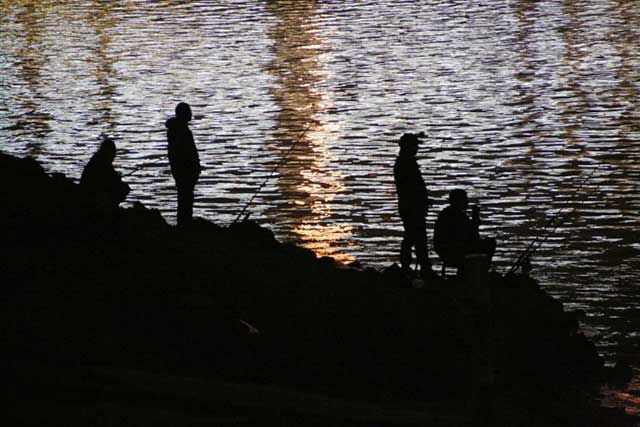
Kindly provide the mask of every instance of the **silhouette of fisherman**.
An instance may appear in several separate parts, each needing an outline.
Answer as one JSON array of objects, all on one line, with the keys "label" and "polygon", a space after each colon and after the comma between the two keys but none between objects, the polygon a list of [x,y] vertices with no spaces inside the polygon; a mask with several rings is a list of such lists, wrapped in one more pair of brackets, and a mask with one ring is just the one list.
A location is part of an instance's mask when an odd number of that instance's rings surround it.
[{"label": "silhouette of fisherman", "polygon": [[438,216],[434,230],[434,248],[436,252],[446,265],[456,267],[460,273],[463,269],[466,256],[472,254],[485,254],[489,263],[490,263],[496,248],[496,242],[494,238],[480,238],[479,233],[480,218],[478,206],[472,206],[472,219],[467,215],[468,199],[466,191],[461,189],[454,189],[449,192],[449,205],[442,210]]},{"label": "silhouette of fisherman", "polygon": [[427,189],[415,157],[417,153],[420,138],[424,137],[424,133],[416,134],[406,133],[401,136],[399,142],[400,150],[394,165],[394,179],[397,193],[399,214],[402,220],[404,231],[401,247],[400,259],[402,270],[408,272],[410,268],[412,257],[412,248],[415,248],[417,260],[420,266],[422,276],[425,277],[431,273],[431,266],[428,255],[426,223],[425,218],[430,203]]},{"label": "silhouette of fisherman", "polygon": [[115,171],[113,164],[116,154],[116,147],[112,138],[105,138],[96,152],[91,158],[83,170],[80,181],[81,187],[92,201],[101,209],[116,209],[121,202],[125,200],[130,190],[129,186],[123,182],[119,173]]},{"label": "silhouette of fisherman", "polygon": [[184,226],[190,223],[193,215],[194,189],[199,177],[201,169],[198,152],[190,129],[188,124],[192,117],[190,106],[186,103],[180,101],[175,108],[175,117],[169,118],[166,122],[168,146],[168,155],[172,174],[176,183],[178,195],[177,226]]}]

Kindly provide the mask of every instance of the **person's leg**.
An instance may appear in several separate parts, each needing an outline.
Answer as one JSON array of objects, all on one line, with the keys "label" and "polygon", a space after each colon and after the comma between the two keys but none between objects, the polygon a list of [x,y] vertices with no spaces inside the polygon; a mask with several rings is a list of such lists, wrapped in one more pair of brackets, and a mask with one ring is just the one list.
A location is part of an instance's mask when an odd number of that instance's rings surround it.
[{"label": "person's leg", "polygon": [[421,224],[418,224],[415,230],[415,249],[418,262],[423,273],[430,272],[431,270],[431,265],[428,254],[428,242],[426,226],[423,221]]},{"label": "person's leg", "polygon": [[403,235],[403,239],[401,245],[400,259],[401,267],[403,271],[409,271],[411,266],[412,256],[412,248],[415,243],[415,230],[413,222],[409,218],[403,217],[402,220],[404,232]]},{"label": "person's leg", "polygon": [[187,195],[186,197],[187,192],[184,186],[180,185],[177,185],[177,226],[181,226],[185,225],[186,217],[186,212],[185,208]]},{"label": "person's leg", "polygon": [[480,240],[481,244],[481,252],[485,254],[486,254],[487,258],[488,264],[491,265],[492,258],[495,252],[496,246],[496,239],[494,238],[485,238]]},{"label": "person's leg", "polygon": [[186,195],[185,206],[185,218],[188,224],[192,221],[193,217],[194,192],[194,185],[189,185],[187,189]]},{"label": "person's leg", "polygon": [[178,226],[184,226],[190,223],[192,219],[193,208],[194,194],[194,186],[189,184],[182,184],[177,184],[178,198],[177,223]]}]

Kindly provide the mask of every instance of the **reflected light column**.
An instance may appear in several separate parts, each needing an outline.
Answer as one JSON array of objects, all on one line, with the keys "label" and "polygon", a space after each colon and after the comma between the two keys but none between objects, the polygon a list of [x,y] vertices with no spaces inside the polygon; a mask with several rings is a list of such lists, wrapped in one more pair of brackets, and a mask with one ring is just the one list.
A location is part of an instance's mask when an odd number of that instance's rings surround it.
[{"label": "reflected light column", "polygon": [[334,130],[331,126],[318,120],[318,116],[330,107],[327,93],[319,89],[324,77],[320,58],[326,44],[318,35],[318,17],[316,1],[270,1],[267,8],[276,19],[268,34],[274,43],[274,59],[266,71],[275,77],[275,85],[271,89],[271,93],[280,109],[276,118],[278,125],[269,148],[276,153],[277,162],[284,161],[279,171],[277,186],[284,203],[279,205],[275,214],[286,222],[294,238],[320,256],[330,256],[342,262],[353,261],[353,257],[338,250],[337,245],[348,246],[353,228],[347,224],[336,224],[331,205],[334,198],[344,190],[341,174],[331,168],[333,158],[328,143]]}]

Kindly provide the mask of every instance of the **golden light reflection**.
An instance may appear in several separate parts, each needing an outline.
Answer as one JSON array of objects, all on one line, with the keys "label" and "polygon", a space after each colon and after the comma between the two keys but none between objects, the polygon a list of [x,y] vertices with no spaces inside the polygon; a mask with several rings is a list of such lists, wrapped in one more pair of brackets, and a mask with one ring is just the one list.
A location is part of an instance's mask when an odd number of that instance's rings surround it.
[{"label": "golden light reflection", "polygon": [[571,94],[567,101],[560,101],[559,106],[563,109],[559,119],[563,124],[563,136],[568,146],[572,148],[578,147],[584,149],[581,144],[581,138],[575,134],[580,128],[585,115],[590,110],[589,95],[582,86],[582,79],[579,78],[581,69],[587,59],[582,36],[584,23],[581,17],[582,6],[573,1],[566,1],[563,6],[564,15],[569,19],[570,24],[563,28],[561,32],[564,45],[564,53],[562,62],[566,69],[563,79],[566,86],[566,91]]},{"label": "golden light reflection", "polygon": [[[111,112],[116,89],[111,79],[114,74],[114,61],[109,52],[111,41],[110,32],[118,23],[117,14],[113,11],[123,9],[115,3],[93,0],[90,8],[81,8],[73,1],[43,1],[12,0],[0,2],[0,14],[13,17],[14,28],[6,32],[8,51],[12,54],[16,72],[20,79],[24,84],[24,89],[15,105],[15,123],[8,129],[21,131],[43,138],[52,132],[52,126],[57,120],[47,103],[52,97],[51,92],[52,84],[56,79],[54,73],[61,71],[64,75],[64,64],[70,59],[79,62],[85,61],[90,64],[98,87],[96,110],[102,114],[86,124],[91,125],[105,123],[111,128],[116,127]],[[96,37],[95,41],[85,36],[86,46],[92,51],[90,55],[86,55],[80,49],[67,57],[62,43],[69,28],[60,28],[61,21],[71,27],[71,23],[79,23],[80,27],[89,26]],[[31,140],[26,145],[30,155],[37,157],[42,151],[39,142]]]},{"label": "golden light reflection", "polygon": [[630,393],[622,392],[616,392],[616,400],[626,403],[625,410],[629,415],[640,416],[640,397],[634,395]]},{"label": "golden light reflection", "polygon": [[[517,159],[517,163],[527,167],[522,167],[523,177],[523,184],[528,188],[534,187],[531,181],[532,177],[530,172],[534,171],[539,152],[538,144],[542,138],[537,128],[537,122],[539,111],[537,106],[538,98],[532,83],[535,79],[537,68],[535,59],[536,52],[531,41],[534,36],[535,18],[539,7],[536,3],[522,0],[514,4],[514,14],[517,20],[516,43],[516,56],[514,56],[514,98],[512,102],[514,110],[515,126],[517,130],[517,138],[527,145],[527,150],[523,158]],[[526,197],[528,197],[529,191],[525,191]]]},{"label": "golden light reflection", "polygon": [[[569,24],[561,31],[564,44],[563,63],[567,70],[564,78],[567,92],[571,95],[566,101],[559,102],[562,112],[559,119],[564,125],[564,138],[569,148],[579,148],[570,164],[575,165],[574,169],[579,169],[578,161],[586,153],[586,145],[580,131],[589,129],[584,124],[593,113],[594,107],[604,105],[610,112],[599,120],[610,120],[616,124],[612,127],[620,135],[615,140],[624,145],[639,128],[637,124],[638,110],[638,91],[635,84],[638,80],[637,61],[634,54],[636,42],[635,36],[631,30],[638,19],[638,13],[621,2],[616,5],[616,15],[625,25],[611,26],[611,34],[608,39],[616,53],[612,58],[611,64],[620,64],[614,67],[616,85],[610,90],[594,91],[590,88],[584,86],[582,74],[593,63],[592,52],[584,42],[585,26],[582,4],[573,1],[566,1],[563,7],[564,14],[569,18]],[[600,166],[601,171],[606,173],[611,177],[610,184],[615,190],[612,194],[626,194],[635,192],[638,184],[629,178],[636,170],[636,165],[630,162],[626,155],[614,154],[604,158],[606,164],[615,165],[613,170]],[[634,210],[627,197],[608,197],[604,200],[611,207],[619,210],[621,215],[633,218]],[[604,230],[615,238],[618,233],[615,226]],[[594,186],[583,189],[590,192],[595,192]],[[626,147],[622,146],[620,152],[626,152]],[[590,230],[586,229],[587,237]],[[615,180],[616,175],[621,178]],[[601,197],[596,194],[595,199]]]},{"label": "golden light reflection", "polygon": [[634,369],[634,376],[628,385],[627,384],[624,390],[618,390],[609,388],[605,386],[602,390],[603,400],[603,405],[607,407],[616,407],[623,408],[627,414],[634,416],[640,416],[640,370]]},{"label": "golden light reflection", "polygon": [[[13,107],[17,114],[15,124],[9,129],[26,131],[40,138],[47,136],[51,131],[50,123],[52,116],[42,108],[40,101],[43,98],[41,84],[43,69],[46,65],[48,60],[42,45],[46,30],[44,21],[52,4],[46,2],[28,1],[3,1],[0,5],[0,10],[4,16],[14,14],[15,20],[21,31],[16,40],[14,53],[16,58],[15,68],[24,84],[26,90],[19,99],[18,105]],[[28,142],[27,149],[29,154],[36,157],[40,154],[42,146],[37,142]]]},{"label": "golden light reflection", "polygon": [[[640,92],[637,84],[640,80],[640,61],[637,55],[637,36],[633,29],[640,27],[640,11],[629,2],[618,0],[615,4],[615,11],[623,25],[612,28],[609,37],[619,59],[619,64],[615,70],[616,84],[611,93],[607,93],[609,102],[621,111],[615,118],[617,132],[619,136],[616,141],[621,153],[625,153],[628,146],[634,144],[633,139],[640,131]],[[638,183],[627,177],[632,177],[640,171],[638,163],[623,155],[612,155],[607,158],[608,162],[613,165],[620,176],[626,178],[614,181],[617,194],[632,194],[638,192]],[[609,202],[624,216],[630,218],[637,218],[636,223],[640,227],[640,219],[636,215],[637,211],[626,197],[619,197]]]},{"label": "golden light reflection", "polygon": [[[276,78],[276,84],[270,91],[280,109],[277,117],[278,127],[274,133],[275,142],[271,147],[280,157],[288,155],[285,163],[279,171],[278,187],[283,197],[287,200],[285,205],[278,207],[277,215],[284,216],[299,243],[312,250],[319,256],[330,256],[341,262],[352,262],[355,258],[336,249],[338,241],[341,247],[347,246],[352,235],[352,226],[347,224],[335,224],[331,203],[344,189],[343,176],[330,165],[333,160],[328,144],[337,126],[321,122],[318,118],[319,114],[328,110],[331,106],[329,95],[320,88],[321,84],[325,78],[320,58],[326,44],[318,35],[316,1],[270,1],[266,7],[277,19],[268,34],[274,42],[274,60],[266,70]],[[290,144],[296,144],[295,149],[289,153]]]},{"label": "golden light reflection", "polygon": [[95,30],[97,37],[97,43],[94,49],[95,56],[89,57],[88,60],[95,63],[95,77],[99,90],[97,110],[101,112],[101,117],[95,117],[95,124],[104,123],[114,133],[116,122],[113,116],[113,99],[116,94],[116,88],[112,81],[115,76],[114,66],[115,60],[109,51],[112,40],[109,30],[115,27],[118,23],[117,15],[113,13],[113,9],[117,6],[113,3],[94,0],[93,5],[92,12],[87,18]]}]

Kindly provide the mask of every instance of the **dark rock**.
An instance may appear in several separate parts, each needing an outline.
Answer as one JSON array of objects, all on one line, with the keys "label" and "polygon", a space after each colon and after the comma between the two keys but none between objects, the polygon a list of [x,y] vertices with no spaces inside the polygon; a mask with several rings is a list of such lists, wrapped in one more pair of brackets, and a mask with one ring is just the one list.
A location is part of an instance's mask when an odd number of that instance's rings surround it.
[{"label": "dark rock", "polygon": [[632,378],[633,374],[633,370],[629,364],[620,361],[611,368],[608,368],[605,373],[606,376],[605,381],[610,385],[616,387],[622,387],[629,383]]},{"label": "dark rock", "polygon": [[[520,275],[503,276],[491,272],[479,286],[453,279],[427,281],[424,289],[413,289],[407,275],[395,264],[383,270],[347,268],[294,244],[278,242],[271,231],[249,220],[224,228],[198,217],[189,227],[170,227],[158,212],[139,204],[110,213],[95,209],[73,182],[61,175],[48,176],[36,161],[0,155],[0,200],[6,208],[0,211],[2,266],[0,273],[4,301],[2,339],[7,360],[45,360],[49,363],[109,366],[232,381],[275,384],[362,401],[454,401],[453,407],[463,407],[491,377],[491,400],[481,407],[496,408],[496,402],[507,401],[512,413],[551,416],[551,407],[578,408],[579,397],[567,398],[569,389],[596,390],[602,377],[602,363],[592,343],[575,331],[576,321],[531,278]],[[482,418],[497,416],[495,411],[480,411]]]}]

